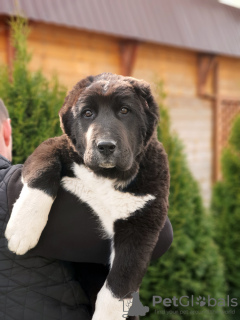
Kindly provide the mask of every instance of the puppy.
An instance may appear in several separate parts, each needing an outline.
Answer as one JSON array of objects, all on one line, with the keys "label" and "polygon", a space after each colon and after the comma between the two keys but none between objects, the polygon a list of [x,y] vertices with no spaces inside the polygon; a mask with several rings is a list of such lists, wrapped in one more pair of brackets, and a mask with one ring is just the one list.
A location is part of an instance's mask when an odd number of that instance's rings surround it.
[{"label": "puppy", "polygon": [[104,73],[94,77],[90,76],[80,81],[67,96],[59,114],[63,135],[43,142],[25,162],[22,173],[23,188],[19,197],[14,206],[5,234],[9,242],[9,249],[20,256],[36,245],[47,222],[50,209],[58,191],[60,184],[66,189],[88,205],[99,219],[102,233],[112,241],[112,251],[110,261],[110,271],[104,285],[98,294],[93,320],[117,320],[122,318],[123,310],[121,298],[131,299],[131,293],[138,291],[160,232],[165,222],[168,209],[169,181],[169,172],[167,156],[161,143],[157,140],[158,108],[147,83],[130,77],[125,77],[108,73]]}]

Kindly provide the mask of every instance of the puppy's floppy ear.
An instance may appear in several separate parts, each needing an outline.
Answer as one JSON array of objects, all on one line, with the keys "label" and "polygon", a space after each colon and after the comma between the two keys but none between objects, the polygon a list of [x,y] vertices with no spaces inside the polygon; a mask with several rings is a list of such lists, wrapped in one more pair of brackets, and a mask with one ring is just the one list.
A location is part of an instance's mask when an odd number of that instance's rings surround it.
[{"label": "puppy's floppy ear", "polygon": [[59,112],[60,122],[61,127],[63,132],[66,133],[73,142],[74,144],[74,132],[72,132],[73,126],[74,116],[73,109],[77,102],[81,94],[85,89],[86,88],[91,85],[94,80],[94,76],[90,76],[78,82],[69,93],[66,97],[63,105]]},{"label": "puppy's floppy ear", "polygon": [[126,77],[125,79],[131,84],[142,102],[148,121],[148,126],[146,136],[146,145],[153,133],[154,133],[155,129],[159,122],[159,107],[154,98],[151,91],[150,86],[147,82],[130,77]]}]

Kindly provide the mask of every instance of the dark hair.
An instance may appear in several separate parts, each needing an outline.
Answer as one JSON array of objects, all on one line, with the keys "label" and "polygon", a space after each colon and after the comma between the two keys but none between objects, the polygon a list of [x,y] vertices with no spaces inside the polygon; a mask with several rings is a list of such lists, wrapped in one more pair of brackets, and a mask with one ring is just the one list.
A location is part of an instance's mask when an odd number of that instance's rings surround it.
[{"label": "dark hair", "polygon": [[3,121],[9,118],[9,114],[8,111],[3,102],[1,98],[0,101],[0,125],[1,125]]}]

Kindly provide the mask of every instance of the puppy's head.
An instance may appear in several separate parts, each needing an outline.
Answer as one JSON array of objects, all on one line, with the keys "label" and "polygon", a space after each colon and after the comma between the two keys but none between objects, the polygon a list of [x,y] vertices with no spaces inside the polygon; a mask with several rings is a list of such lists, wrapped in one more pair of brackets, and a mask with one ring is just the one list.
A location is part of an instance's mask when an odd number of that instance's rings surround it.
[{"label": "puppy's head", "polygon": [[83,159],[86,166],[95,171],[120,171],[125,172],[136,166],[139,157],[143,152],[153,134],[158,122],[158,108],[151,93],[149,85],[145,82],[131,78],[105,73],[94,77],[89,77],[80,81],[76,85],[66,98],[64,104],[59,113],[62,130],[66,133],[76,150]]}]

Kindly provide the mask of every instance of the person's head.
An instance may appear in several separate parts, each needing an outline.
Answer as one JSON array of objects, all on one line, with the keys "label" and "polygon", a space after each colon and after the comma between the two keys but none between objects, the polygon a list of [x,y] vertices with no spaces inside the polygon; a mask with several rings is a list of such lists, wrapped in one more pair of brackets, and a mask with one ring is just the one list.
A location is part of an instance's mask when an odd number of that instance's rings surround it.
[{"label": "person's head", "polygon": [[6,158],[10,161],[12,160],[12,137],[11,120],[9,117],[8,111],[4,104],[2,100],[0,98],[0,154]]}]

